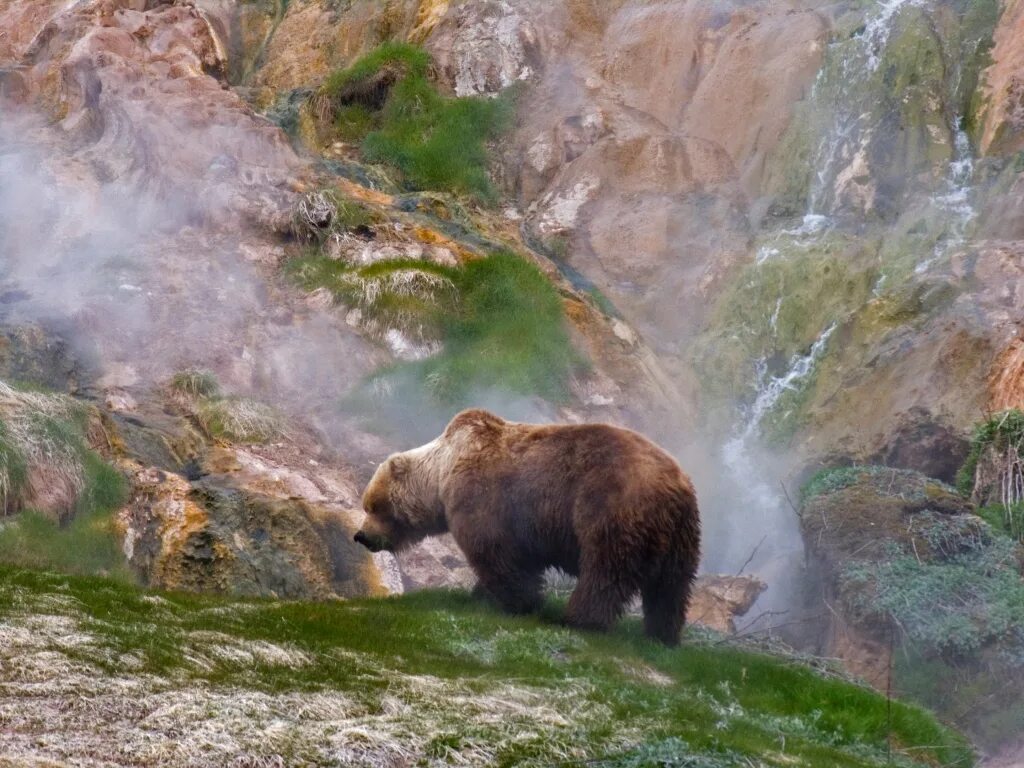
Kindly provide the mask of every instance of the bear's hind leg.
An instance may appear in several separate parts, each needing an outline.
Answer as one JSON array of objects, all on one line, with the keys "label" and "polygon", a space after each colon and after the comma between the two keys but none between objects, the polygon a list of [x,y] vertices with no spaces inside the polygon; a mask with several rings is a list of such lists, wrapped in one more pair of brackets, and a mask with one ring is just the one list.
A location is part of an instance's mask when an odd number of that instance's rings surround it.
[{"label": "bear's hind leg", "polygon": [[566,612],[566,621],[571,626],[583,629],[606,630],[620,617],[627,602],[636,593],[636,588],[615,575],[606,573],[601,567],[590,568],[583,566],[576,586],[569,599]]},{"label": "bear's hind leg", "polygon": [[688,566],[678,565],[659,569],[656,576],[650,576],[641,589],[645,634],[649,637],[670,646],[678,646],[680,639],[680,634],[685,622],[691,587],[696,570]]}]

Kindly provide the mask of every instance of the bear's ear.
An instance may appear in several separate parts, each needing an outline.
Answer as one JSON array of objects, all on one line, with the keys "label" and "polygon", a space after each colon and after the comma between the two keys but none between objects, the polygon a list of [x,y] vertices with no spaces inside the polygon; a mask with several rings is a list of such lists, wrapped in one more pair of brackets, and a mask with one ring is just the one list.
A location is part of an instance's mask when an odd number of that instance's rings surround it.
[{"label": "bear's ear", "polygon": [[409,459],[403,456],[397,455],[392,457],[388,461],[390,474],[395,479],[401,479],[408,474],[410,467]]}]

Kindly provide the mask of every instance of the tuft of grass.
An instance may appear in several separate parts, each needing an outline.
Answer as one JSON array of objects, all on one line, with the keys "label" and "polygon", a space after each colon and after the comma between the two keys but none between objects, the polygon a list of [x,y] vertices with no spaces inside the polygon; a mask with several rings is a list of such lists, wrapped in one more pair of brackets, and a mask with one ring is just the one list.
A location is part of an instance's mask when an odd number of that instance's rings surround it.
[{"label": "tuft of grass", "polygon": [[23,452],[12,439],[6,424],[0,419],[0,513],[9,514],[17,511],[19,504],[19,499],[27,477],[27,466]]},{"label": "tuft of grass", "polygon": [[494,202],[496,195],[488,173],[489,155],[487,143],[498,138],[511,122],[513,110],[511,96],[494,99],[470,97],[452,98],[441,95],[429,79],[430,57],[423,49],[406,43],[388,42],[369,53],[350,67],[330,75],[313,98],[314,111],[331,124],[334,136],[361,143],[361,150],[366,162],[384,164],[398,170],[406,188],[418,190],[433,189],[468,195],[482,202]]},{"label": "tuft of grass", "polygon": [[225,398],[206,399],[199,404],[195,415],[203,430],[211,437],[225,439],[239,443],[265,443],[281,435],[283,431],[283,424],[280,415],[270,407],[250,399],[238,397],[223,397]]},{"label": "tuft of grass", "polygon": [[[625,621],[609,634],[577,633],[551,622],[564,608],[552,603],[542,616],[508,617],[465,593],[429,591],[392,598],[313,604],[149,593],[104,579],[54,576],[0,566],[0,620],[13,624],[30,614],[62,612],[90,641],[58,650],[100,674],[125,676],[124,658],[133,659],[131,674],[162,681],[173,690],[263,691],[276,696],[302,695],[320,705],[303,708],[302,722],[314,722],[331,693],[345,696],[344,722],[318,737],[323,748],[340,749],[358,739],[364,756],[401,753],[407,763],[446,761],[469,764],[533,766],[569,765],[656,766],[804,765],[813,768],[866,768],[870,766],[970,766],[974,760],[964,740],[924,711],[841,680],[824,678],[793,660],[690,638],[680,649],[667,649],[644,639],[638,620]],[[305,759],[318,762],[315,750]]]},{"label": "tuft of grass", "polygon": [[52,569],[63,572],[81,574],[105,574],[126,580],[132,579],[121,550],[113,515],[127,500],[127,485],[123,476],[94,453],[77,444],[83,468],[84,486],[70,521],[61,527],[54,519],[35,510],[27,510],[0,528],[0,562],[24,567]]},{"label": "tuft of grass", "polygon": [[171,389],[178,393],[193,397],[217,397],[220,392],[219,383],[212,372],[199,369],[187,369],[174,375],[171,381]]},{"label": "tuft of grass", "polygon": [[228,440],[240,443],[265,443],[283,434],[283,420],[278,412],[266,405],[244,397],[224,396],[213,373],[197,369],[188,369],[177,374],[172,378],[170,386],[172,391],[185,396],[186,400],[182,404],[193,416],[201,429],[211,438]]}]

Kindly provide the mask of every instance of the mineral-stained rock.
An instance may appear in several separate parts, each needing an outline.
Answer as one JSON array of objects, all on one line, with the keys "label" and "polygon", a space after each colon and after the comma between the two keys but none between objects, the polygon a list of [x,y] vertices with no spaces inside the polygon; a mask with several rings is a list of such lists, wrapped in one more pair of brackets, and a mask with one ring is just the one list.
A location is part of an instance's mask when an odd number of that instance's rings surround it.
[{"label": "mineral-stained rock", "polygon": [[[48,109],[74,141],[76,156],[96,165],[104,182],[116,181],[129,187],[162,195],[166,202],[165,222],[177,216],[193,222],[204,219],[222,224],[256,223],[273,228],[285,226],[292,198],[287,184],[298,170],[298,161],[280,130],[254,114],[238,95],[222,86],[226,55],[207,15],[191,3],[133,3],[126,0],[87,0],[58,7],[44,24],[33,14],[19,16],[8,9],[17,36],[36,23],[31,43],[6,50],[20,68],[29,95],[24,101]],[[0,47],[0,66],[6,64]]]},{"label": "mineral-stained rock", "polygon": [[343,509],[298,500],[274,498],[233,487],[217,477],[191,483],[179,475],[152,468],[138,468],[133,475],[134,497],[119,517],[127,558],[149,584],[163,588],[248,595],[318,598],[351,597],[383,592],[376,566],[369,555],[351,540],[355,528]]},{"label": "mineral-stained rock", "polygon": [[990,65],[982,75],[979,148],[983,154],[993,155],[997,154],[1008,155],[1024,149],[1024,3],[1019,0],[1011,0],[1004,4],[1003,14],[995,32]]},{"label": "mineral-stained rock", "polygon": [[428,39],[428,49],[433,55],[440,74],[452,87],[457,96],[493,95],[517,82],[531,79],[539,65],[538,34],[531,21],[523,16],[515,5],[505,0],[484,0],[480,2],[459,4],[448,12],[433,29]]}]

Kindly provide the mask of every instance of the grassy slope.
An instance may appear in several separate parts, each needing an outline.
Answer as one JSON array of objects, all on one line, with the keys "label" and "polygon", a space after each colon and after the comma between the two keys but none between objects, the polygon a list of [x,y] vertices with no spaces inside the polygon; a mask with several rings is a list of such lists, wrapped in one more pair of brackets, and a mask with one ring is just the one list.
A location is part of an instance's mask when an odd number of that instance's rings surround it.
[{"label": "grassy slope", "polygon": [[[0,742],[10,739],[7,753],[69,758],[68,749],[95,750],[109,727],[120,751],[133,750],[135,764],[271,764],[276,754],[287,764],[408,764],[670,766],[775,766],[970,765],[963,743],[920,710],[896,702],[889,713],[883,697],[845,682],[823,678],[796,663],[694,639],[675,651],[648,643],[630,621],[608,636],[573,633],[555,623],[560,607],[550,604],[541,618],[504,617],[461,593],[429,592],[388,599],[319,604],[229,600],[189,595],[156,595],[111,580],[55,575],[0,566]],[[76,732],[74,710],[87,700],[87,724]],[[61,739],[39,739],[40,723]],[[894,750],[887,763],[886,734],[891,731]]]}]

